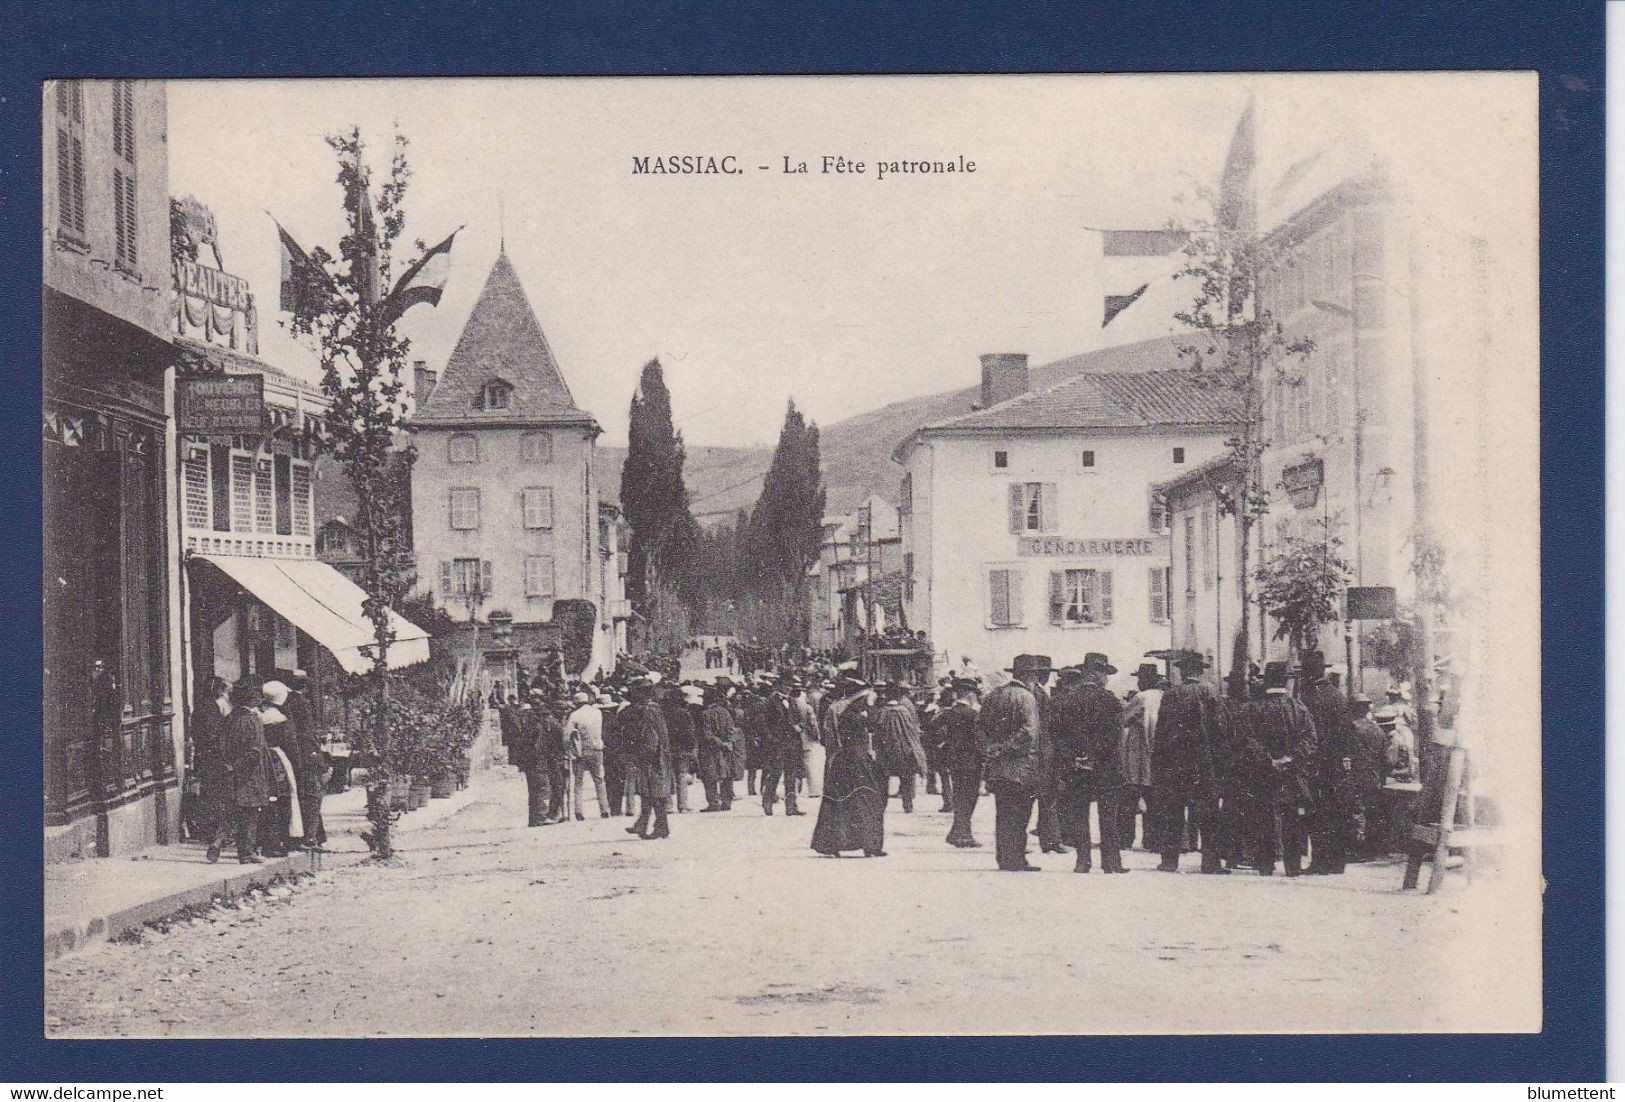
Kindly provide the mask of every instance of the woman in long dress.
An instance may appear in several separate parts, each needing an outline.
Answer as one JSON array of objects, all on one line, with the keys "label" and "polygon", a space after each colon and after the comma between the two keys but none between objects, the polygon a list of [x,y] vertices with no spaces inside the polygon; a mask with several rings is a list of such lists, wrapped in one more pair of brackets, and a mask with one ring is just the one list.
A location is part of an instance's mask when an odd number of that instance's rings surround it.
[{"label": "woman in long dress", "polygon": [[871,740],[873,691],[860,682],[849,682],[841,688],[850,695],[831,707],[832,729],[821,800],[811,844],[817,853],[838,857],[845,851],[861,850],[866,857],[886,857],[883,846],[886,781],[874,756]]}]

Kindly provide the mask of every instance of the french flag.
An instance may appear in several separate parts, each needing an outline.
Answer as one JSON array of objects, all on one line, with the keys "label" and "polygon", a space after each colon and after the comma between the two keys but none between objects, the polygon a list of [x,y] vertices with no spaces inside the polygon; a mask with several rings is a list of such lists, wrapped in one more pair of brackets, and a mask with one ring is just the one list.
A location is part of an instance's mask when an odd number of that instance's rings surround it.
[{"label": "french flag", "polygon": [[438,304],[450,273],[450,254],[453,241],[461,226],[443,241],[430,249],[402,275],[389,295],[379,306],[381,324],[388,325],[400,317],[409,308],[420,303]]}]

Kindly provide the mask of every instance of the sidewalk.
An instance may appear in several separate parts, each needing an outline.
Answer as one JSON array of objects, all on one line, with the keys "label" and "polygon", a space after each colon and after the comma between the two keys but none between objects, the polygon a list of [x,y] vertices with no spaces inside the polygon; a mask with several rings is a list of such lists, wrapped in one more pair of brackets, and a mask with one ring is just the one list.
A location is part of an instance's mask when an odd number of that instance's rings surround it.
[{"label": "sidewalk", "polygon": [[[58,862],[44,866],[44,957],[47,961],[216,898],[229,898],[282,879],[320,871],[325,866],[362,860],[369,850],[359,833],[367,829],[364,789],[357,787],[323,800],[323,818],[328,833],[327,854],[298,852],[257,865],[239,865],[229,851],[218,864],[208,864],[202,842],[155,846],[130,856]],[[401,816],[395,829],[409,832],[436,825],[471,803],[492,774],[490,769],[476,770],[466,788]]]}]

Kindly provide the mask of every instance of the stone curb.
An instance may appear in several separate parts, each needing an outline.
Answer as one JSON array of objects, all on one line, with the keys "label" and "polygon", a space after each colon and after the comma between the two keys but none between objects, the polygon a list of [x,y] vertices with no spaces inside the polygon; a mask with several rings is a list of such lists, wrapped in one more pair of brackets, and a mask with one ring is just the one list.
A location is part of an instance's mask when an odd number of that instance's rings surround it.
[{"label": "stone curb", "polygon": [[[286,857],[266,860],[262,865],[243,867],[243,871],[211,880],[204,884],[166,894],[104,915],[61,922],[55,929],[47,929],[44,938],[44,959],[48,962],[68,953],[98,942],[108,940],[189,907],[204,905],[218,898],[229,899],[239,896],[253,888],[266,886],[290,876],[321,871],[321,853],[297,852]],[[235,859],[228,856],[222,860],[235,863]]]}]

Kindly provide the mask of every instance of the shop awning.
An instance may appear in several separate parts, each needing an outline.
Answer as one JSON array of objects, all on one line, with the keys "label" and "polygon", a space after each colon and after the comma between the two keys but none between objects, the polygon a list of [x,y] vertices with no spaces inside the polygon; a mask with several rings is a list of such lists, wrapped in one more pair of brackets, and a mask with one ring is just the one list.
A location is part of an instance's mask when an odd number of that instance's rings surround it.
[{"label": "shop awning", "polygon": [[[196,556],[204,559],[329,651],[347,673],[364,674],[373,667],[374,630],[362,609],[366,592],[327,563],[314,560],[220,556]],[[394,670],[428,660],[429,654],[428,632],[391,611],[395,637],[388,650],[388,667]]]}]

